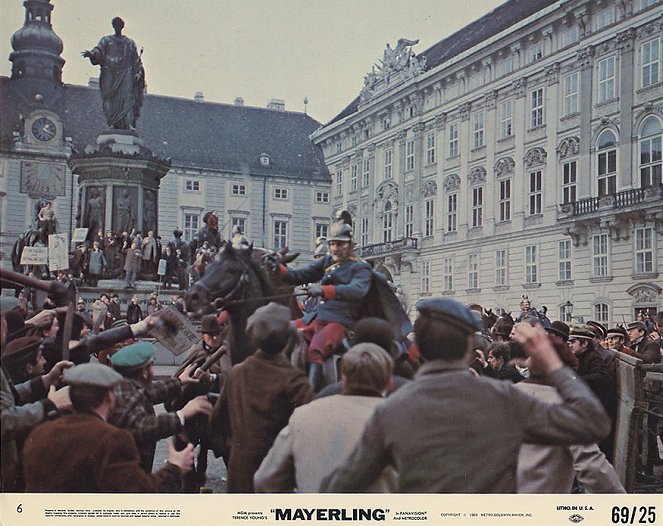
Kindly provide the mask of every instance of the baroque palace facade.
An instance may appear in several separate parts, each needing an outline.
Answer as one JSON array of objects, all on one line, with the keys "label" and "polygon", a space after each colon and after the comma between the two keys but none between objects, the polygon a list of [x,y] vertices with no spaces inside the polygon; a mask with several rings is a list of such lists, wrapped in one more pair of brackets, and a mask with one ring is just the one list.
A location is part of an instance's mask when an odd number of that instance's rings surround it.
[{"label": "baroque palace facade", "polygon": [[432,295],[451,295],[457,300],[515,312],[524,294],[537,307],[547,306],[549,318],[576,321],[594,319],[610,325],[632,320],[638,311],[663,310],[663,200],[661,147],[663,123],[663,3],[659,0],[511,0],[456,33],[416,55],[412,50],[418,41],[399,40],[366,75],[361,93],[337,117],[311,136],[321,146],[332,178],[332,208],[352,210],[359,253],[393,278],[403,289],[411,317],[417,300]]},{"label": "baroque palace facade", "polygon": [[[205,212],[216,210],[222,235],[228,239],[236,224],[256,246],[275,248],[286,246],[303,253],[302,262],[313,254],[315,236],[325,235],[331,217],[330,190],[331,180],[320,149],[311,142],[310,136],[321,124],[304,113],[286,111],[284,101],[272,100],[266,108],[247,107],[239,96],[232,105],[205,101],[202,94],[186,99],[146,94],[136,131],[152,154],[171,162],[170,172],[161,180],[158,205],[158,233],[166,241],[171,239],[174,228],[181,228],[188,241],[202,225]],[[25,23],[12,37],[12,75],[0,78],[0,265],[9,266],[12,246],[18,236],[34,223],[40,201],[52,200],[59,226],[58,231],[70,234],[75,226],[79,199],[77,176],[72,173],[67,163],[72,153],[86,151],[106,129],[97,79],[86,86],[63,84],[63,42],[53,30],[52,17],[54,6],[49,0],[25,0]]]}]

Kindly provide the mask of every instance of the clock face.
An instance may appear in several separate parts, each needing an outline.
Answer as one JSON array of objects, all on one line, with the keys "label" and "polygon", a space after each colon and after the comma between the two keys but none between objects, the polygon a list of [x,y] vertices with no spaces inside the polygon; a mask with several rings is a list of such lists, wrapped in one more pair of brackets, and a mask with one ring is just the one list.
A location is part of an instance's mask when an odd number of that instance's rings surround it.
[{"label": "clock face", "polygon": [[56,134],[56,127],[54,122],[49,119],[45,117],[38,117],[33,123],[32,128],[32,132],[36,139],[45,142],[52,140]]}]

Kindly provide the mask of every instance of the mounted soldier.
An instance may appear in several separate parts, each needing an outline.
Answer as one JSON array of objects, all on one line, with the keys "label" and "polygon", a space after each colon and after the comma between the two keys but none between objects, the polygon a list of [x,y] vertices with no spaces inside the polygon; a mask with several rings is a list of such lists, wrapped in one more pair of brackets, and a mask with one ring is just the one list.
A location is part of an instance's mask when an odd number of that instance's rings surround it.
[{"label": "mounted soldier", "polygon": [[273,262],[267,267],[287,284],[298,285],[313,283],[308,289],[308,295],[320,298],[315,317],[306,321],[302,319],[295,320],[295,325],[302,331],[308,343],[307,357],[309,381],[317,391],[321,388],[323,377],[323,364],[342,344],[352,326],[360,317],[362,302],[369,292],[372,280],[372,268],[367,262],[355,256],[353,252],[353,234],[348,213],[342,219],[332,224],[328,238],[329,252],[306,267],[294,270]]}]

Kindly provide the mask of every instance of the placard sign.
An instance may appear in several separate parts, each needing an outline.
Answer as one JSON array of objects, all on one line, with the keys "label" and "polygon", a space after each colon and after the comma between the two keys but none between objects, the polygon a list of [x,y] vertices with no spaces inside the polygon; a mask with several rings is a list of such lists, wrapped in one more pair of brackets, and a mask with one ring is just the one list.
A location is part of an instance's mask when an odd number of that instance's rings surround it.
[{"label": "placard sign", "polygon": [[68,239],[68,234],[62,233],[60,234],[55,234],[49,235],[48,246],[48,265],[50,271],[63,270],[69,269],[68,249],[69,244]]},{"label": "placard sign", "polygon": [[87,228],[75,228],[72,237],[72,242],[75,242],[80,243],[85,241],[86,240],[89,229]]},{"label": "placard sign", "polygon": [[166,274],[166,269],[167,261],[164,259],[160,259],[158,265],[158,275],[163,276]]},{"label": "placard sign", "polygon": [[46,265],[48,262],[48,247],[31,247],[27,246],[22,249],[20,264],[23,265]]},{"label": "placard sign", "polygon": [[154,337],[165,347],[175,355],[177,356],[187,351],[192,345],[201,341],[201,337],[196,328],[183,314],[179,312],[175,306],[171,305],[158,311],[158,316],[166,322],[151,329],[150,336]]}]

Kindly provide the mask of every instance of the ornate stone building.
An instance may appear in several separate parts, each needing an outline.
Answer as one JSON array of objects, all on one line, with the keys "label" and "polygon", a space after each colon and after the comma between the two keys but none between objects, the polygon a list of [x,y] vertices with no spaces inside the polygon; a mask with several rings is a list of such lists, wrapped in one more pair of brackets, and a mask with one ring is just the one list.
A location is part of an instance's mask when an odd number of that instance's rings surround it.
[{"label": "ornate stone building", "polygon": [[[306,255],[312,255],[315,236],[324,235],[331,216],[330,178],[320,150],[308,136],[321,125],[307,114],[285,111],[284,101],[273,100],[266,108],[246,107],[240,97],[232,104],[207,103],[201,94],[185,99],[146,94],[136,132],[154,155],[170,161],[170,172],[161,180],[158,205],[158,234],[168,241],[176,227],[182,228],[187,241],[201,225],[204,213],[216,209],[223,237],[230,238],[233,225],[238,225],[255,245],[271,248],[285,245]],[[0,78],[0,264],[8,267],[11,248],[17,237],[36,219],[38,202],[44,199],[52,200],[60,232],[71,233],[75,225],[79,198],[77,176],[73,176],[67,162],[73,152],[86,152],[106,126],[96,78],[87,87],[62,83],[64,60],[60,57],[64,44],[54,31],[51,17],[54,6],[47,0],[25,0],[26,13],[24,25],[12,36],[12,75]],[[102,194],[101,199],[113,199],[121,217],[133,217],[137,227],[148,224],[137,212],[146,203],[132,186]],[[114,225],[104,223],[104,230],[121,228],[117,220]],[[142,159],[137,152],[137,163],[150,164],[151,158]],[[107,213],[105,223],[109,223],[111,215]],[[122,173],[112,176],[121,179]]]},{"label": "ornate stone building", "polygon": [[663,124],[663,12],[661,0],[512,0],[417,55],[412,51],[417,41],[400,40],[394,49],[388,46],[380,63],[365,78],[363,91],[335,119],[311,136],[321,146],[332,177],[332,208],[347,207],[354,213],[359,252],[403,287],[412,316],[417,299],[433,295],[450,295],[461,301],[515,312],[524,293],[536,307],[547,306],[550,319],[594,319],[610,325],[632,320],[638,311],[663,309],[663,201],[661,144]]}]

